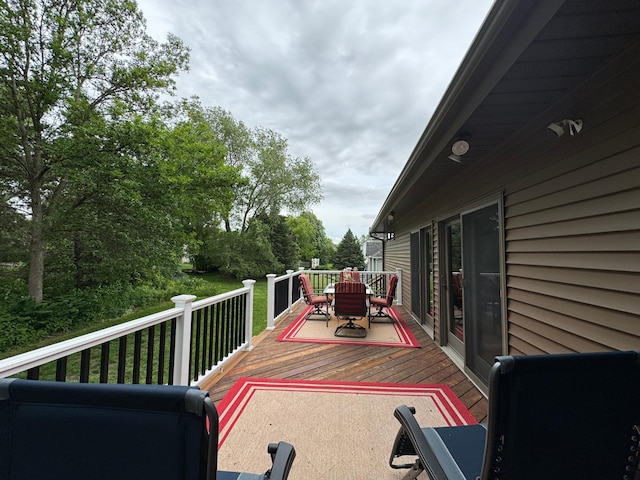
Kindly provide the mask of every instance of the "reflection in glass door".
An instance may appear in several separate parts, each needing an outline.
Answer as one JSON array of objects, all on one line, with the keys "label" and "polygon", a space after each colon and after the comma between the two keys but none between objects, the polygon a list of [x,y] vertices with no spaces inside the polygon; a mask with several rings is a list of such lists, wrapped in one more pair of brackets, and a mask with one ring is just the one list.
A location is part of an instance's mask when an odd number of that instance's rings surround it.
[{"label": "reflection in glass door", "polygon": [[465,365],[488,384],[488,375],[495,356],[502,354],[502,322],[500,235],[500,220],[498,204],[494,204],[462,215],[462,241],[464,252],[463,262],[464,280],[464,317],[466,320]]},{"label": "reflection in glass door", "polygon": [[445,306],[446,310],[446,321],[448,333],[447,338],[447,344],[462,355],[464,354],[463,349],[463,343],[465,338],[463,300],[461,226],[460,219],[456,219],[449,221],[445,224],[445,254],[446,262],[443,283],[446,290]]}]

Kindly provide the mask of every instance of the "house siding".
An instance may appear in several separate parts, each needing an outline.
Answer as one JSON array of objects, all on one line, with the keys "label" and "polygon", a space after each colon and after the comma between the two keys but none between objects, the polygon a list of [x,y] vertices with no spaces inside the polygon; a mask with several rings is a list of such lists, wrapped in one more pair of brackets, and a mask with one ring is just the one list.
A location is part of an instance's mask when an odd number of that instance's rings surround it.
[{"label": "house siding", "polygon": [[[504,233],[507,354],[526,354],[635,349],[640,348],[640,91],[632,78],[621,74],[583,95],[570,109],[585,113],[585,127],[580,136],[557,138],[543,129],[533,132],[511,148],[481,165],[468,167],[454,181],[426,194],[424,200],[405,216],[396,228],[395,240],[388,242],[385,251],[385,268],[403,268],[404,302],[410,302],[409,235],[423,225],[456,215],[482,199],[495,198],[502,193],[504,200]],[[440,240],[437,227],[433,236],[435,310],[434,337],[440,343]]]},{"label": "house siding", "polygon": [[[640,148],[635,147],[600,158],[583,157],[587,165],[505,195],[505,216],[509,354],[554,353],[573,351],[625,350],[640,347],[640,185]],[[640,128],[636,128],[636,138],[640,138]]]}]

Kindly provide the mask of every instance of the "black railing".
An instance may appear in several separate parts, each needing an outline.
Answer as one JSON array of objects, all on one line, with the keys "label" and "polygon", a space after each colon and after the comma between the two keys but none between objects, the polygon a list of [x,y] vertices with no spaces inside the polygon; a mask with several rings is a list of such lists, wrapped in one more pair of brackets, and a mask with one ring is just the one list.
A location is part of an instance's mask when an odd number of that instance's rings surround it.
[{"label": "black railing", "polygon": [[253,280],[244,280],[245,287],[196,302],[194,296],[186,295],[174,297],[175,308],[18,355],[0,361],[0,377],[12,376],[37,380],[46,380],[100,383],[186,384],[199,381],[208,374],[218,369],[238,351],[251,348],[253,301]]},{"label": "black railing", "polygon": [[212,366],[218,364],[230,355],[241,345],[246,342],[246,296],[237,296],[199,309],[194,312],[192,332],[192,344],[189,370],[191,380],[196,381],[201,377],[206,375]]}]

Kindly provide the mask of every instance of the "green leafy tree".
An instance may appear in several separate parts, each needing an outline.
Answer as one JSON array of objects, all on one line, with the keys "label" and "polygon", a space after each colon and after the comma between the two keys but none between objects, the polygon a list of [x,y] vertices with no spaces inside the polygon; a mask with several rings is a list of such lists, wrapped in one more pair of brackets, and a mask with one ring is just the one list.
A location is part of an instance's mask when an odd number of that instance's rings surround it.
[{"label": "green leafy tree", "polygon": [[287,222],[295,236],[299,247],[299,257],[305,261],[309,261],[313,258],[319,258],[321,263],[325,264],[329,262],[333,256],[335,248],[330,240],[329,243],[331,248],[327,248],[327,239],[324,227],[321,221],[311,212],[302,212],[298,217],[288,217]]},{"label": "green leafy tree", "polygon": [[226,223],[230,228],[244,232],[250,219],[261,214],[276,215],[285,210],[293,213],[302,211],[322,199],[319,175],[315,172],[313,163],[308,157],[302,158],[289,155],[287,140],[279,134],[269,129],[257,128],[248,132],[251,138],[246,142],[247,148],[239,154],[237,160],[241,165],[243,176],[247,179],[246,184],[237,188],[234,206]]},{"label": "green leafy tree", "polygon": [[334,267],[338,269],[350,268],[364,269],[365,265],[365,259],[362,251],[362,247],[357,238],[353,234],[349,228],[348,230],[337,247],[334,257]]},{"label": "green leafy tree", "polygon": [[273,273],[282,270],[282,266],[273,253],[269,240],[270,228],[258,220],[252,220],[245,232],[241,233],[236,231],[228,232],[218,227],[210,226],[205,229],[205,240],[199,252],[195,257],[195,267],[199,270],[214,270],[240,279],[264,277],[268,273]]},{"label": "green leafy tree", "polygon": [[[153,209],[144,201],[159,194],[160,184],[155,189],[149,174],[147,180],[138,175],[132,180],[132,168],[137,175],[145,164],[135,135],[149,133],[139,119],[151,111],[159,92],[172,90],[174,76],[188,65],[188,51],[177,37],[169,36],[166,43],[160,44],[146,34],[144,19],[134,0],[79,0],[71,2],[56,0],[0,0],[0,190],[3,198],[11,198],[13,209],[23,209],[29,217],[29,260],[28,293],[37,302],[42,301],[47,245],[54,240],[60,248],[66,243],[73,244],[76,231],[64,234],[70,223],[88,222],[87,229],[109,223],[137,222],[144,214],[153,215]],[[94,208],[80,209],[92,199],[97,206],[99,197],[109,209],[103,216]],[[77,244],[87,251],[95,247],[80,232]],[[153,228],[149,220],[144,226]],[[135,212],[136,202],[141,209]],[[131,130],[132,125],[141,127]]]},{"label": "green leafy tree", "polygon": [[321,261],[321,265],[325,265],[328,268],[332,268],[333,266],[331,263],[335,256],[336,250],[336,246],[333,241],[329,238],[325,238],[323,242],[319,257]]},{"label": "green leafy tree", "polygon": [[160,156],[162,169],[161,177],[169,183],[167,187],[171,193],[172,203],[172,217],[180,220],[182,230],[186,235],[185,242],[191,255],[196,255],[202,240],[198,235],[206,225],[219,225],[222,220],[227,217],[233,205],[236,189],[245,182],[240,173],[240,167],[227,164],[228,148],[221,137],[211,109],[203,107],[196,98],[181,103],[174,111],[170,112],[172,126],[162,138]]}]

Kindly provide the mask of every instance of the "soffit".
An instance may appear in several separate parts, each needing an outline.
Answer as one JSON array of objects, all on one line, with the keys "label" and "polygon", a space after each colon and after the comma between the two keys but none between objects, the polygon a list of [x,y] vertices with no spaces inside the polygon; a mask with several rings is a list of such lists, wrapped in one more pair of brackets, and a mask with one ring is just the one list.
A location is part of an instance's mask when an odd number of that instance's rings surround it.
[{"label": "soffit", "polygon": [[[474,89],[479,81],[489,81],[493,65],[510,46],[505,35],[516,36],[526,25],[533,13],[526,10],[528,2],[519,2],[519,8],[512,9],[490,49],[503,51],[487,52],[475,72],[448,103],[464,114],[456,117],[456,111],[442,112],[437,122],[431,122],[380,211],[371,230],[381,232],[385,230],[386,215],[393,209],[396,219],[424,199],[425,194],[450,181],[469,165],[476,165],[490,157],[513,138],[530,128],[537,119],[535,128],[539,128],[539,118],[565,96],[603,68],[616,57],[640,40],[640,2],[633,0],[602,1],[598,0],[568,0],[544,24],[521,51],[515,60],[501,72],[483,98],[465,112],[473,101]],[[469,136],[471,147],[460,165],[448,159],[452,143],[463,133]],[[439,109],[446,103],[444,98]]]}]

